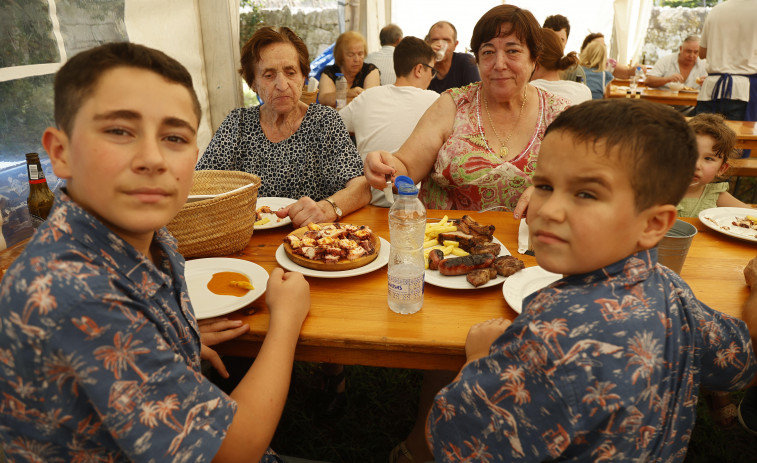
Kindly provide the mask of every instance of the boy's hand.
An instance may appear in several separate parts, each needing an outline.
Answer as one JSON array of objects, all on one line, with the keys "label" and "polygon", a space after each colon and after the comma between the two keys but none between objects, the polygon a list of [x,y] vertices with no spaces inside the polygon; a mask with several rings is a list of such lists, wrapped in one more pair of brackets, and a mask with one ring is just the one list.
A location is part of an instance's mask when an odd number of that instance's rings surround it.
[{"label": "boy's hand", "polygon": [[756,257],[749,261],[744,270],[745,281],[752,291],[757,290],[754,285],[757,285],[757,257]]},{"label": "boy's hand", "polygon": [[244,323],[240,320],[230,320],[226,318],[217,317],[198,321],[201,341],[201,359],[208,360],[223,378],[228,378],[229,375],[219,355],[212,349],[208,347],[237,337],[249,331],[249,325]]},{"label": "boy's hand", "polygon": [[211,364],[218,372],[223,378],[228,378],[229,374],[222,360],[218,354],[212,349],[205,344],[201,344],[201,359],[209,361]]},{"label": "boy's hand", "polygon": [[488,355],[491,344],[510,326],[512,322],[503,318],[497,318],[478,323],[471,327],[467,336],[465,347],[467,362],[479,359]]},{"label": "boy's hand", "polygon": [[249,325],[244,323],[240,320],[231,320],[224,317],[215,317],[198,321],[201,341],[205,346],[210,346],[233,339],[249,331]]},{"label": "boy's hand", "polygon": [[266,296],[266,302],[271,313],[271,324],[275,321],[281,320],[286,323],[287,318],[292,323],[296,323],[299,328],[309,312],[310,304],[310,294],[309,285],[302,274],[298,272],[285,272],[280,268],[275,268],[270,275],[267,285]]}]

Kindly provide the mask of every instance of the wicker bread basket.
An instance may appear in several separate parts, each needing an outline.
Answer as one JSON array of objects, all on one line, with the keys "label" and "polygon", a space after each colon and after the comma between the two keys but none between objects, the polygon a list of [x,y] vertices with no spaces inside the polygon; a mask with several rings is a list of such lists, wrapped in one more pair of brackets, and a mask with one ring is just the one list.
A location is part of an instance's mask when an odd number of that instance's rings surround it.
[{"label": "wicker bread basket", "polygon": [[[178,242],[178,251],[185,257],[203,257],[224,256],[243,249],[248,243],[253,233],[257,195],[261,182],[258,176],[244,172],[232,171],[206,170],[194,172],[194,179],[190,194],[220,194],[217,197],[185,204],[175,218],[166,226]],[[221,194],[246,185],[250,187],[225,195]]]},{"label": "wicker bread basket", "polygon": [[316,102],[318,93],[318,89],[315,90],[317,91],[312,92],[308,92],[305,87],[302,92],[302,94],[300,100],[301,101],[306,104],[312,104]]}]

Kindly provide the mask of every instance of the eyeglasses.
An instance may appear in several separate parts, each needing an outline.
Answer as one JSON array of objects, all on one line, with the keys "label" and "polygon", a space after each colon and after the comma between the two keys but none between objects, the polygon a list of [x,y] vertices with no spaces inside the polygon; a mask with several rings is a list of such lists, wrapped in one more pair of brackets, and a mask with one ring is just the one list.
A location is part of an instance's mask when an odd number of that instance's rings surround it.
[{"label": "eyeglasses", "polygon": [[438,70],[433,67],[428,65],[424,63],[418,63],[430,69],[432,74],[432,78],[434,78],[437,76]]}]

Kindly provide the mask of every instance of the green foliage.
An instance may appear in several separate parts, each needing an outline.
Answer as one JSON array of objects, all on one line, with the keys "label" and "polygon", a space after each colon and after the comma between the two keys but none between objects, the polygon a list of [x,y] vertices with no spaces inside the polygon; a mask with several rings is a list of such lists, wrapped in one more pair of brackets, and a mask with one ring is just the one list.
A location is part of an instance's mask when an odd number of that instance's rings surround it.
[{"label": "green foliage", "polygon": [[255,0],[240,0],[240,48],[245,43],[263,21],[263,17],[260,11],[260,5],[257,4]]}]

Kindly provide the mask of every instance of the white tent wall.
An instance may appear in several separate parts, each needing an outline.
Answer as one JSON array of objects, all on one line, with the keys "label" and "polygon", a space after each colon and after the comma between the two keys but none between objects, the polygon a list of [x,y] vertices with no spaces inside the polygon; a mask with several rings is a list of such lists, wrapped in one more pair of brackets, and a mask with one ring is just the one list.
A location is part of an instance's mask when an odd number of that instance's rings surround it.
[{"label": "white tent wall", "polygon": [[202,153],[225,116],[234,108],[242,105],[241,82],[237,71],[239,60],[239,0],[162,0],[158,2],[151,0],[126,0],[125,19],[129,40],[134,43],[140,43],[163,51],[183,64],[192,74],[194,86],[201,104],[203,115],[198,135],[198,145]]},{"label": "white tent wall", "polygon": [[621,64],[641,62],[640,57],[651,15],[654,0],[615,0],[614,5],[614,35],[615,39],[612,43],[611,56],[615,57]]}]

